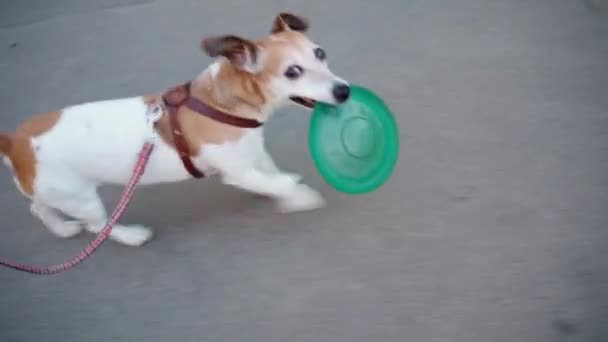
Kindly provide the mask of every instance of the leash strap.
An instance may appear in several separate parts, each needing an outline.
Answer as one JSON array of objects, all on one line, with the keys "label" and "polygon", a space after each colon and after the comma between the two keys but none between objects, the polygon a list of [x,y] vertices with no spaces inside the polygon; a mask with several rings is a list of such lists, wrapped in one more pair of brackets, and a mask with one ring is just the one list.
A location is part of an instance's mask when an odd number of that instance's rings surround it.
[{"label": "leash strap", "polygon": [[153,142],[147,141],[142,148],[140,152],[130,180],[124,188],[118,203],[114,211],[107,222],[105,226],[95,239],[84,248],[81,253],[64,263],[48,266],[41,266],[22,264],[9,261],[0,260],[0,265],[24,272],[41,275],[53,275],[67,270],[72,268],[86,259],[107,239],[111,232],[114,225],[116,224],[127,208],[135,191],[136,186],[144,173],[147,162],[153,150],[154,146]]}]

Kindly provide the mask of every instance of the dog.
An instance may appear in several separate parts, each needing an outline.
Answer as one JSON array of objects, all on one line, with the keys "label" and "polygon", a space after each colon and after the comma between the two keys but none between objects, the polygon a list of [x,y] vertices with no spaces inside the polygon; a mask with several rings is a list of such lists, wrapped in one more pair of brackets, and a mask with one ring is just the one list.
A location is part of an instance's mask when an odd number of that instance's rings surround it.
[{"label": "dog", "polygon": [[[55,235],[65,238],[74,236],[85,230],[97,234],[104,226],[108,217],[97,188],[105,184],[124,185],[129,179],[137,156],[151,130],[159,137],[140,184],[144,185],[184,181],[192,178],[192,171],[186,167],[186,162],[206,176],[217,175],[221,182],[245,191],[271,198],[281,213],[319,209],[326,204],[320,192],[302,183],[299,175],[282,171],[278,168],[265,148],[263,125],[276,110],[293,103],[311,109],[317,101],[336,105],[349,99],[350,89],[348,82],[334,74],[329,68],[325,51],[307,36],[308,19],[289,13],[279,13],[274,19],[270,33],[262,39],[252,40],[233,35],[219,35],[203,39],[200,45],[203,51],[215,60],[188,84],[188,95],[208,108],[199,113],[189,107],[179,106],[174,109],[178,129],[173,126],[166,107],[161,107],[164,114],[152,128],[145,117],[163,99],[162,94],[157,94],[96,101],[69,106],[58,111],[33,115],[25,120],[10,134],[0,134],[0,151],[6,164],[12,169],[17,187],[23,195],[31,200],[30,211]],[[129,246],[141,246],[153,236],[152,230],[141,225],[116,224],[110,235],[110,239]],[[204,114],[216,111],[237,119],[259,122],[257,128],[234,125]],[[188,155],[179,152],[179,140],[187,145]]]}]

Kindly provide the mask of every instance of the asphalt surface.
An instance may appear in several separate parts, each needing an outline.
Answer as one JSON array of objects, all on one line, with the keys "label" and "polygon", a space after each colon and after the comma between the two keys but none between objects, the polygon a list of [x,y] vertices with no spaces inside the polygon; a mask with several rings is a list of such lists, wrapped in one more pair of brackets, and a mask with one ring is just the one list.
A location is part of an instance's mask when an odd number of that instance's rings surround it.
[{"label": "asphalt surface", "polygon": [[[163,89],[194,76],[211,61],[197,49],[203,34],[234,33],[257,38],[267,32],[277,11],[289,10],[311,19],[311,36],[326,48],[334,70],[349,80],[370,87],[383,97],[398,117],[402,142],[400,161],[390,182],[376,193],[355,197],[340,195],[324,184],[312,166],[307,149],[307,113],[295,107],[280,111],[267,128],[270,150],[282,168],[302,173],[308,183],[323,190],[329,206],[317,212],[283,216],[273,213],[271,203],[207,180],[140,189],[123,222],[154,226],[156,239],[139,249],[108,243],[76,270],[50,278],[0,270],[0,342],[50,341],[265,341],[373,342],[396,341],[506,341],[607,341],[608,337],[608,18],[606,12],[573,0],[454,1],[404,0],[363,1],[279,1],[125,0],[64,0],[46,1],[4,0],[0,6],[0,129],[8,132],[27,115],[79,102],[140,94]],[[85,234],[70,240],[57,239],[29,214],[27,203],[15,190],[8,170],[0,169],[1,232],[0,256],[33,263],[56,263],[76,254],[93,236]],[[121,189],[103,188],[104,199],[111,208]]]}]

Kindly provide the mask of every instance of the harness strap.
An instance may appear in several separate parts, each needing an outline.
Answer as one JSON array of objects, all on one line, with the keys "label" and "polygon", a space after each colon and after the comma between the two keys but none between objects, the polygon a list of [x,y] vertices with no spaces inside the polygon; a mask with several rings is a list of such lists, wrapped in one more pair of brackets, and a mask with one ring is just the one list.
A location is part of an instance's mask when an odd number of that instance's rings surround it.
[{"label": "harness strap", "polygon": [[169,115],[169,121],[171,128],[173,140],[175,144],[176,149],[183,164],[187,171],[195,178],[203,178],[205,175],[199,170],[195,167],[190,156],[190,149],[187,142],[184,137],[182,129],[178,119],[178,107],[168,107]]},{"label": "harness strap", "polygon": [[191,82],[186,82],[185,84],[179,85],[171,89],[164,94],[162,98],[165,105],[168,109],[169,121],[173,139],[180,158],[187,171],[195,178],[204,178],[204,173],[196,168],[190,157],[191,152],[180,125],[178,117],[180,107],[185,106],[191,110],[199,114],[219,122],[229,125],[242,128],[255,128],[259,127],[263,124],[256,120],[235,116],[217,109],[208,105],[196,98],[190,96],[190,90]]},{"label": "harness strap", "polygon": [[198,99],[193,97],[189,97],[185,102],[184,105],[195,112],[219,122],[229,125],[242,128],[256,128],[262,126],[262,123],[256,120],[235,116],[216,109],[204,103]]}]

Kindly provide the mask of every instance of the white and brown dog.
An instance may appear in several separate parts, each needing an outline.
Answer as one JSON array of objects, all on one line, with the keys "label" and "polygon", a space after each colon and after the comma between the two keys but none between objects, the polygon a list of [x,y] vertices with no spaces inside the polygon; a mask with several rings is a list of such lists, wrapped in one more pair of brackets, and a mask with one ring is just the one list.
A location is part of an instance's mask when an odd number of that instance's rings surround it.
[{"label": "white and brown dog", "polygon": [[[328,69],[325,52],[305,35],[308,25],[305,19],[283,12],[276,17],[270,35],[261,40],[253,41],[234,36],[221,36],[204,39],[201,46],[208,55],[219,58],[187,84],[187,96],[195,105],[184,105],[184,101],[166,104],[174,109],[167,111],[154,128],[160,137],[139,184],[156,184],[191,179],[193,171],[211,175],[219,175],[224,183],[254,193],[274,198],[282,212],[309,210],[321,207],[325,202],[318,192],[301,183],[298,175],[282,172],[275,165],[265,148],[261,124],[270,118],[272,111],[293,101],[310,108],[316,100],[336,105],[349,97],[349,85]],[[5,161],[13,170],[18,189],[31,200],[31,210],[55,235],[70,238],[85,229],[94,233],[99,232],[108,218],[97,190],[102,184],[124,184],[129,180],[135,160],[151,128],[146,119],[150,107],[164,98],[161,94],[85,103],[28,118],[11,135],[0,135],[0,149]],[[139,225],[116,225],[109,237],[126,245],[140,246],[152,236],[151,230]],[[179,141],[187,145],[186,156],[180,148]],[[76,220],[63,219],[62,213]]]}]

